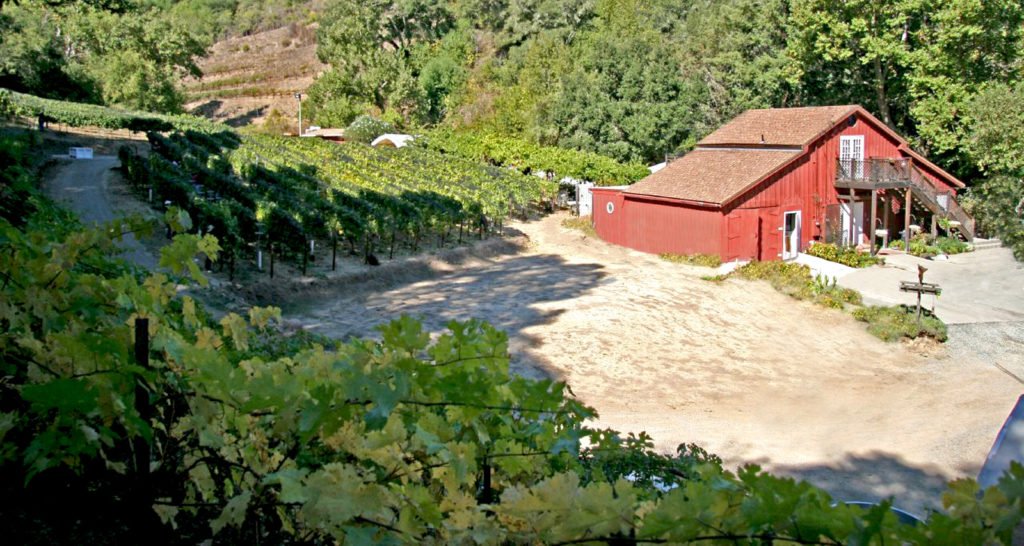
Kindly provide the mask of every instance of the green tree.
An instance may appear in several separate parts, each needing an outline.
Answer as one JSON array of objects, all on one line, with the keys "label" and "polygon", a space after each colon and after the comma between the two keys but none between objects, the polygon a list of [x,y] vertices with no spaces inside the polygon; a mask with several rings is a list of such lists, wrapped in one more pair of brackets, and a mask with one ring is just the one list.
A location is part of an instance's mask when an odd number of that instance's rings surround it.
[{"label": "green tree", "polygon": [[14,32],[0,44],[0,61],[7,82],[13,87],[46,96],[65,98],[79,98],[160,112],[181,112],[183,97],[177,86],[184,75],[198,76],[197,58],[205,53],[205,44],[184,28],[162,18],[154,11],[117,13],[83,5],[71,5],[55,8],[27,3],[12,9],[6,26]]},{"label": "green tree", "polygon": [[968,202],[971,212],[977,216],[982,227],[988,232],[997,236],[1008,246],[1012,248],[1018,260],[1024,261],[1024,158],[1020,153],[1024,148],[1024,85],[1018,83],[1015,87],[999,84],[987,86],[972,99],[965,116],[969,119],[965,151],[987,177],[970,190]]},{"label": "green tree", "polygon": [[323,62],[330,64],[334,73],[320,85],[310,90],[310,100],[327,110],[331,101],[338,100],[348,104],[369,103],[382,113],[392,109],[407,119],[415,114],[421,99],[421,86],[418,78],[419,68],[414,60],[414,48],[440,39],[453,27],[454,19],[444,3],[434,0],[420,0],[359,2],[352,0],[338,0],[330,5],[323,15],[323,21],[318,31],[318,55]]},{"label": "green tree", "polygon": [[562,146],[592,151],[626,162],[659,160],[687,137],[691,124],[683,99],[686,84],[681,77],[676,52],[662,42],[658,33],[649,29],[633,8],[635,3],[628,1],[604,3],[594,30],[587,33],[574,48],[576,68],[564,76],[559,93],[554,100],[545,123],[557,131],[557,143]]},{"label": "green tree", "polygon": [[910,56],[911,68],[907,75],[911,100],[910,114],[916,123],[916,131],[925,147],[934,154],[943,154],[963,160],[963,140],[968,137],[967,119],[963,113],[984,84],[1017,81],[1021,75],[1021,51],[1024,46],[1024,5],[1015,0],[964,0],[948,2],[934,0],[926,3],[917,36],[917,44]]},{"label": "green tree", "polygon": [[870,0],[792,0],[791,12],[792,29],[789,42],[789,53],[796,62],[791,73],[794,82],[803,88],[802,102],[809,104],[830,104],[855,103],[869,106],[886,124],[895,129],[908,128],[908,82],[904,76],[909,66],[913,39],[920,23],[919,16],[925,0],[903,0],[896,2],[877,2]]},{"label": "green tree", "polygon": [[887,125],[918,139],[918,148],[927,153],[947,156],[946,163],[957,162],[955,172],[967,172],[960,151],[966,134],[964,112],[968,103],[984,83],[1015,81],[1019,74],[1024,6],[1013,0],[978,1],[904,0],[896,2],[874,2],[867,0],[793,0],[788,51],[795,61],[790,81],[801,88],[800,101],[806,104],[861,103],[876,113]]},{"label": "green tree", "polygon": [[786,53],[788,18],[788,0],[731,0],[725,1],[693,4],[679,30],[683,72],[689,83],[688,109],[696,113],[695,125],[690,132],[698,137],[708,134],[747,109],[790,106],[794,101],[796,89],[786,80],[793,63]]}]

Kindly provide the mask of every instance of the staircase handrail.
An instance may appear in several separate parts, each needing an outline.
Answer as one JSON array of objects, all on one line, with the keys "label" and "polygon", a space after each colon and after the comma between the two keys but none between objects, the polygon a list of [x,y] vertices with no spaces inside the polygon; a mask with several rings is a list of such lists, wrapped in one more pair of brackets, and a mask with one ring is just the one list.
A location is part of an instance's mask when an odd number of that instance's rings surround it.
[{"label": "staircase handrail", "polygon": [[973,238],[975,226],[975,221],[959,204],[955,198],[955,192],[946,191],[941,193],[928,178],[910,160],[910,175],[907,179],[913,190],[923,193],[934,202],[939,204],[938,195],[943,194],[948,196],[943,207],[947,219],[951,218],[956,221],[960,222],[962,228],[969,238]]}]

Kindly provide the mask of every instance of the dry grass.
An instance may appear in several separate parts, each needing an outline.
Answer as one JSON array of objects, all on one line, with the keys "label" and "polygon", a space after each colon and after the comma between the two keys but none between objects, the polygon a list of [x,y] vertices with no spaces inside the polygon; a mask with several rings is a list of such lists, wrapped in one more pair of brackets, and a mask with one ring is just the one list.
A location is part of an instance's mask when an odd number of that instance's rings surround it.
[{"label": "dry grass", "polygon": [[591,216],[581,216],[577,217],[570,217],[563,220],[561,224],[563,227],[579,231],[589,237],[597,237],[593,224]]},{"label": "dry grass", "polygon": [[211,54],[199,63],[204,76],[199,79],[189,78],[182,82],[188,95],[188,108],[192,109],[204,106],[202,114],[221,121],[244,118],[247,122],[258,124],[272,111],[276,110],[290,117],[295,117],[298,102],[293,97],[295,92],[304,92],[319,73],[327,68],[316,58],[315,25],[292,25],[273,30],[232,38],[216,43],[211,49]]},{"label": "dry grass", "polygon": [[716,268],[721,265],[721,256],[710,254],[683,254],[663,253],[658,256],[664,260],[674,263],[678,263],[703,267]]}]

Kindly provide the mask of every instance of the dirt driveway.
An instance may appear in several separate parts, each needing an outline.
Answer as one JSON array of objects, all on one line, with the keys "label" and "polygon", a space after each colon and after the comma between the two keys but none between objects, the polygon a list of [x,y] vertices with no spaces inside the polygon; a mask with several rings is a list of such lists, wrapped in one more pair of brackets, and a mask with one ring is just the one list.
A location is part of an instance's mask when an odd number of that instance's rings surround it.
[{"label": "dirt driveway", "polygon": [[671,451],[680,443],[696,443],[723,457],[729,466],[749,462],[817,483],[840,498],[874,500],[896,494],[899,506],[918,511],[938,505],[938,495],[948,478],[976,475],[1000,426],[1021,392],[1020,385],[969,351],[934,349],[926,356],[905,345],[882,343],[847,315],[790,299],[764,284],[733,280],[715,284],[700,279],[708,270],[663,262],[656,257],[602,243],[561,227],[562,215],[516,226],[531,239],[528,251],[487,261],[433,278],[381,291],[348,288],[345,295],[292,308],[291,317],[324,334],[340,336],[371,334],[373,326],[403,313],[421,317],[430,329],[441,330],[447,320],[480,317],[508,331],[519,372],[565,379],[580,398],[600,411],[600,425],[627,431],[648,431],[662,450]]},{"label": "dirt driveway", "polygon": [[[77,213],[84,224],[91,225],[108,222],[127,213],[126,208],[140,209],[141,204],[131,203],[135,207],[127,207],[120,201],[128,201],[119,195],[115,195],[111,188],[111,182],[115,174],[113,170],[121,164],[116,156],[98,155],[91,159],[64,160],[45,182],[44,189],[49,196]],[[148,269],[155,269],[157,265],[157,257],[145,248],[132,234],[127,234],[121,244],[124,258]]]}]

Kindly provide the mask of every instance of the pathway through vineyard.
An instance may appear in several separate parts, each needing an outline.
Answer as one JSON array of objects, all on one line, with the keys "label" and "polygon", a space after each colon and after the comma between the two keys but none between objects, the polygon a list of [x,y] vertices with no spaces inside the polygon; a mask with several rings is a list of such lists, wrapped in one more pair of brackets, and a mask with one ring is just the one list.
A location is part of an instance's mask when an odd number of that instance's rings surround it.
[{"label": "pathway through vineyard", "polygon": [[483,318],[508,332],[517,373],[566,380],[577,396],[600,411],[599,425],[626,431],[647,431],[661,450],[672,451],[679,443],[696,443],[723,458],[729,467],[754,462],[779,473],[806,478],[845,500],[877,500],[896,494],[897,505],[916,512],[938,506],[945,479],[976,475],[1001,425],[1020,392],[1018,386],[980,358],[950,358],[943,347],[890,344],[878,341],[848,315],[790,299],[764,284],[736,280],[714,283],[699,279],[710,270],[675,264],[588,238],[560,226],[563,215],[515,225],[529,238],[527,251],[486,260],[432,278],[384,289],[346,285],[338,294],[297,305],[288,316],[316,332],[339,337],[374,335],[373,327],[403,313],[421,317],[431,331],[441,331],[450,319]]}]

